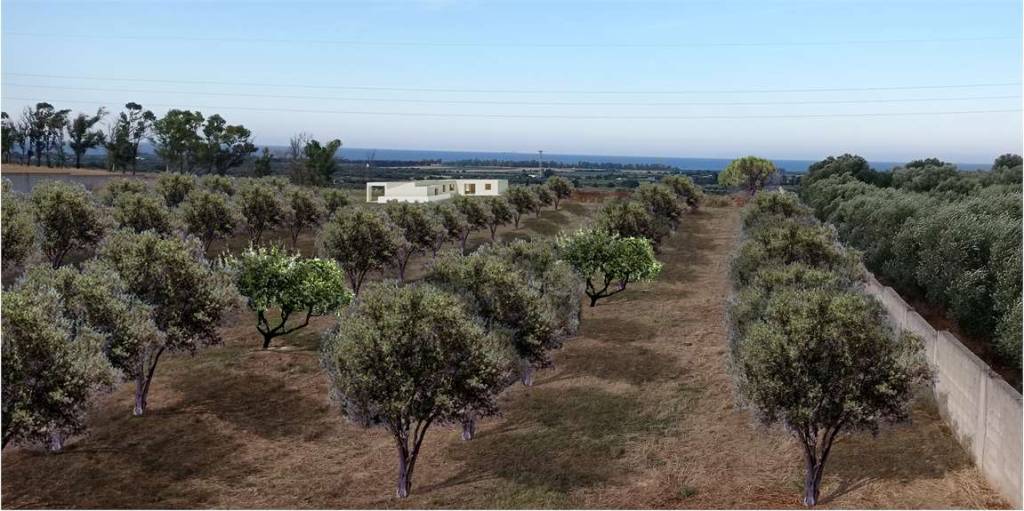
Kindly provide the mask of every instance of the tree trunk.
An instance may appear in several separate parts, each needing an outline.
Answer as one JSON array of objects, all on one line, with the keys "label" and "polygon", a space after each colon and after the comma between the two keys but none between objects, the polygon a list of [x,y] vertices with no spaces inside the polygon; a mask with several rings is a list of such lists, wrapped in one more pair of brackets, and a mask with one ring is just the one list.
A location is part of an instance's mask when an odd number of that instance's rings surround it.
[{"label": "tree trunk", "polygon": [[397,450],[399,465],[396,494],[398,498],[404,498],[408,497],[411,487],[411,481],[412,473],[407,454],[407,447],[402,446],[400,442],[396,439],[399,443]]},{"label": "tree trunk", "polygon": [[134,416],[140,416],[144,415],[147,403],[146,402],[146,393],[145,377],[141,375],[136,378],[135,403],[133,413]]},{"label": "tree trunk", "polygon": [[809,459],[806,464],[806,469],[804,491],[802,502],[806,507],[814,507],[818,502],[820,494],[820,486],[823,473],[824,463],[815,463]]},{"label": "tree trunk", "polygon": [[520,375],[522,384],[529,387],[533,385],[533,377],[534,369],[532,364],[527,359],[521,359],[521,370]]},{"label": "tree trunk", "polygon": [[53,431],[51,434],[48,449],[50,453],[59,453],[63,451],[64,443],[64,436],[61,432],[57,431]]},{"label": "tree trunk", "polygon": [[475,435],[476,425],[476,417],[474,412],[470,410],[465,413],[461,421],[462,429],[461,439],[465,441],[468,441],[473,439]]},{"label": "tree trunk", "polygon": [[591,295],[587,294],[590,299],[590,307],[595,307],[597,302],[599,298],[599,296],[595,295]]},{"label": "tree trunk", "polygon": [[461,255],[465,255],[466,253],[466,243],[468,238],[468,234],[467,236],[465,236],[460,239],[460,243]]},{"label": "tree trunk", "polygon": [[274,336],[272,334],[266,333],[264,334],[263,335],[264,339],[262,347],[263,350],[267,350],[270,346],[272,340]]}]

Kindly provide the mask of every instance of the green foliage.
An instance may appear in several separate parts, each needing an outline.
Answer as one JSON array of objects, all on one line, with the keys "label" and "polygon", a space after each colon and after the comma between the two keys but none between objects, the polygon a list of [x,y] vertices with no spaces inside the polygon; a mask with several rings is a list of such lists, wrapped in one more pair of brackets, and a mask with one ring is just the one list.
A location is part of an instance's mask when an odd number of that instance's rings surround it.
[{"label": "green foliage", "polygon": [[195,352],[199,347],[219,342],[217,326],[224,312],[235,300],[237,295],[231,281],[225,273],[212,268],[203,256],[199,241],[193,237],[185,240],[174,237],[162,237],[151,231],[140,233],[117,231],[106,237],[98,249],[97,268],[109,271],[117,275],[124,284],[126,291],[152,308],[152,320],[164,337],[159,344],[133,345],[124,355],[138,365],[126,369],[136,380],[136,396],[135,415],[142,415],[145,410],[149,386],[161,355],[165,350]]},{"label": "green foliage", "polygon": [[795,195],[788,193],[758,192],[743,213],[744,228],[753,229],[762,225],[772,225],[783,219],[806,217],[811,216],[811,210],[802,204]]},{"label": "green foliage", "polygon": [[332,176],[336,169],[336,153],[341,147],[342,141],[335,139],[322,146],[317,140],[310,140],[306,142],[302,150],[303,156],[300,166],[293,170],[293,180],[297,183],[302,184],[324,186],[331,184]]},{"label": "green foliage", "polygon": [[0,248],[2,248],[2,264],[4,272],[22,265],[36,249],[36,229],[30,203],[23,198],[5,190],[0,201],[0,209],[2,213],[0,241]]},{"label": "green foliage", "polygon": [[[35,282],[31,279],[4,293],[2,303],[2,397],[3,401],[2,426],[3,447],[12,441],[44,441],[52,436],[77,433],[85,428],[84,415],[91,396],[98,390],[112,383],[113,375],[102,351],[106,337],[91,324],[77,321],[66,313],[74,305],[48,282]],[[41,270],[41,272],[72,271],[74,270]]]},{"label": "green foliage", "polygon": [[739,286],[746,286],[757,271],[764,266],[799,263],[815,268],[834,271],[848,275],[860,274],[860,257],[858,253],[844,250],[838,243],[833,232],[824,226],[793,221],[767,226],[749,233],[748,239],[742,243],[733,262],[733,274]]},{"label": "green foliage", "polygon": [[75,167],[80,169],[81,163],[81,159],[85,152],[104,143],[105,139],[105,135],[103,131],[93,128],[106,114],[106,110],[100,107],[95,115],[91,116],[80,112],[75,118],[70,121],[67,127],[67,131],[69,136],[69,146],[72,150],[75,156]]},{"label": "green foliage", "polygon": [[558,209],[561,200],[565,199],[571,196],[574,187],[568,180],[560,176],[550,176],[547,180],[544,186],[552,193],[552,201],[554,205],[554,209]]},{"label": "green foliage", "polygon": [[547,185],[541,185],[532,188],[537,200],[537,206],[536,212],[539,216],[540,207],[552,205],[556,199],[555,195]]},{"label": "green foliage", "polygon": [[59,181],[43,181],[32,190],[31,200],[41,240],[41,245],[43,252],[54,268],[61,266],[65,257],[71,250],[87,248],[94,245],[102,238],[108,227],[107,219],[101,207],[94,203],[90,195],[83,186]]},{"label": "green foliage", "polygon": [[751,156],[746,156],[732,161],[726,168],[718,174],[718,183],[723,186],[732,187],[742,186],[752,195],[763,188],[776,171],[774,164],[769,160]]},{"label": "green foliage", "polygon": [[93,194],[101,203],[107,206],[113,206],[118,196],[125,193],[137,193],[142,194],[149,193],[149,188],[144,180],[138,179],[126,178],[118,178],[109,181],[97,192]]},{"label": "green foliage", "polygon": [[668,186],[679,199],[684,201],[687,206],[693,211],[697,210],[704,199],[704,193],[702,188],[694,183],[694,182],[689,176],[681,175],[670,175],[661,179],[661,184]]},{"label": "green foliage", "polygon": [[638,202],[624,199],[618,199],[610,202],[601,209],[596,220],[596,224],[600,229],[613,233],[623,238],[634,237],[647,239],[656,246],[660,244],[662,240],[670,234],[670,225],[666,222],[654,217],[648,209]]},{"label": "green foliage", "polygon": [[385,283],[370,287],[341,318],[337,327],[326,335],[321,346],[321,361],[330,381],[331,396],[340,403],[342,414],[359,424],[384,426],[394,437],[399,460],[397,496],[406,497],[411,489],[414,468],[425,435],[432,424],[459,421],[468,408],[483,416],[497,413],[497,394],[503,386],[502,364],[493,343],[455,297],[425,285],[403,286]]},{"label": "green foliage", "polygon": [[[290,255],[279,248],[250,248],[236,258],[227,259],[226,264],[232,274],[239,293],[246,298],[249,308],[257,313],[257,330],[264,336],[263,349],[268,349],[273,338],[291,333],[308,325],[311,317],[329,314],[351,301],[352,295],[344,286],[344,275],[340,268],[332,261],[321,259],[302,259],[297,255]],[[290,328],[286,327],[288,320],[294,313],[305,314],[303,322]],[[268,317],[275,308],[278,312],[277,325],[272,325]]]},{"label": "green foliage", "polygon": [[992,166],[992,170],[996,170],[1002,168],[1010,168],[1024,166],[1024,159],[1021,155],[1008,153],[999,156],[995,159]]},{"label": "green foliage", "polygon": [[892,170],[892,182],[894,187],[910,191],[925,192],[936,188],[945,181],[958,177],[957,167],[932,159],[908,163],[905,167],[898,167]]},{"label": "green foliage", "polygon": [[199,178],[199,186],[208,191],[221,193],[228,196],[233,196],[236,192],[236,182],[231,178],[226,176],[213,174],[208,174]]},{"label": "green foliage", "polygon": [[[966,333],[993,339],[997,346],[1002,342],[1001,332],[1009,332],[1017,326],[1003,324],[1015,313],[1013,307],[1022,292],[1020,283],[1021,195],[1019,187],[994,184],[993,172],[949,177],[951,167],[936,166],[937,161],[920,161],[901,170],[896,189],[883,189],[854,180],[848,176],[835,176],[818,181],[802,189],[802,193],[819,217],[835,225],[841,238],[864,252],[866,265],[882,279],[906,294],[925,297],[930,302],[943,307]],[[935,181],[933,173],[947,175],[934,189],[928,189]],[[1019,356],[1011,355],[1007,363],[1016,364]],[[927,189],[927,193],[912,192],[907,189]]]},{"label": "green foliage", "polygon": [[652,243],[645,238],[623,237],[602,229],[579,230],[571,235],[561,235],[557,242],[561,256],[580,275],[585,279],[587,296],[591,299],[591,307],[595,306],[599,299],[614,295],[626,289],[629,283],[653,280],[661,272],[662,264],[655,259]]},{"label": "green foliage", "polygon": [[393,201],[386,204],[385,211],[392,224],[399,229],[399,237],[394,256],[394,263],[398,270],[400,281],[404,281],[406,268],[411,256],[417,253],[423,253],[427,250],[433,248],[437,239],[441,234],[441,229],[436,218],[428,210],[426,206],[419,204]]},{"label": "green foliage", "polygon": [[195,190],[191,192],[177,210],[186,232],[200,239],[204,253],[208,251],[213,240],[225,238],[232,235],[240,222],[239,215],[234,205],[224,194],[205,190]]},{"label": "green foliage", "polygon": [[202,138],[198,140],[198,146],[196,150],[197,165],[205,168],[207,172],[211,172],[223,176],[231,168],[241,165],[249,155],[256,152],[257,148],[251,141],[252,133],[242,125],[228,125],[225,119],[217,113],[207,118],[201,130]]},{"label": "green foliage", "polygon": [[461,253],[465,254],[465,247],[466,241],[473,228],[466,216],[452,201],[438,203],[434,210],[448,238],[452,240],[460,241]]},{"label": "green foliage", "polygon": [[[199,111],[193,112],[186,110],[170,109],[164,117],[155,121],[152,125],[154,148],[155,152],[165,163],[168,171],[173,170],[182,173],[192,172],[197,163],[202,143],[198,132],[204,121],[203,115]],[[182,201],[185,194],[181,194]],[[177,204],[168,204],[172,206]]]},{"label": "green foliage", "polygon": [[288,214],[288,204],[279,196],[278,191],[285,186],[264,178],[262,179],[246,179],[240,183],[236,197],[239,212],[244,220],[250,243],[256,246],[260,243],[263,233],[280,225],[284,222]]},{"label": "green foliage", "polygon": [[484,198],[484,205],[488,212],[487,218],[488,222],[487,226],[490,231],[491,240],[494,241],[496,237],[496,231],[499,226],[504,225],[513,220],[515,214],[515,210],[504,197],[498,196],[493,196]]},{"label": "green foliage", "polygon": [[874,299],[858,293],[845,291],[784,289],[770,295],[761,319],[748,326],[734,351],[734,361],[739,373],[739,392],[765,424],[784,424],[804,448],[808,469],[803,503],[811,507],[817,503],[823,471],[833,442],[840,432],[855,430],[877,431],[880,423],[907,420],[914,387],[927,378],[920,341],[906,333],[898,339],[887,325],[884,311]]},{"label": "green foliage", "polygon": [[125,104],[125,111],[121,112],[115,122],[110,128],[105,145],[107,156],[107,165],[110,170],[117,171],[125,171],[130,170],[135,174],[140,142],[150,134],[156,117],[151,111],[143,109],[142,105],[132,102]]},{"label": "green foliage", "polygon": [[887,186],[892,174],[878,172],[871,168],[869,163],[861,156],[847,153],[837,157],[829,156],[823,160],[814,163],[809,166],[806,173],[801,179],[801,185],[806,186],[820,180],[839,175],[849,175],[860,181],[881,186]]},{"label": "green foliage", "polygon": [[159,197],[150,194],[132,193],[123,193],[118,195],[114,203],[113,216],[119,227],[130,229],[136,232],[151,230],[163,235],[168,235],[172,233],[175,227],[174,218],[171,211],[165,204],[164,200]]},{"label": "green foliage", "polygon": [[655,220],[659,223],[667,226],[669,230],[673,231],[678,227],[684,212],[672,189],[665,185],[643,184],[633,193],[637,202],[643,205]]},{"label": "green foliage", "polygon": [[491,217],[492,213],[488,205],[483,203],[480,199],[460,195],[455,197],[452,201],[456,207],[465,217],[474,230],[488,228],[492,221]]},{"label": "green foliage", "polygon": [[346,193],[342,190],[334,188],[321,188],[320,191],[321,197],[325,203],[326,213],[328,218],[341,208],[349,205],[350,201]]},{"label": "green foliage", "polygon": [[327,207],[316,191],[308,188],[294,186],[290,186],[285,189],[286,212],[283,222],[288,228],[291,235],[292,247],[296,248],[299,235],[305,230],[314,228],[322,223],[327,214]]},{"label": "green foliage", "polygon": [[537,196],[530,188],[522,186],[513,186],[507,191],[506,196],[507,201],[512,207],[512,218],[516,229],[518,229],[520,220],[523,215],[533,211],[537,211],[540,206]]},{"label": "green foliage", "polygon": [[383,213],[376,210],[360,209],[340,210],[326,223],[319,233],[317,239],[318,250],[321,255],[336,260],[342,267],[349,279],[351,289],[358,295],[366,274],[370,271],[383,269],[392,262],[401,241],[398,229]]},{"label": "green foliage", "polygon": [[178,206],[197,186],[196,178],[190,175],[178,173],[161,173],[157,179],[156,190],[164,199],[168,207],[172,208]]},{"label": "green foliage", "polygon": [[[549,363],[548,350],[558,347],[560,340],[555,333],[551,322],[552,316],[539,292],[529,285],[527,276],[500,257],[481,253],[475,253],[468,256],[450,254],[437,260],[428,276],[427,281],[462,297],[471,311],[481,318],[486,331],[507,340],[519,359],[524,362],[524,368],[544,366]],[[530,373],[527,369],[523,375],[524,382],[529,383]]]},{"label": "green foliage", "polygon": [[274,156],[268,147],[264,147],[261,152],[260,156],[255,158],[253,164],[253,173],[256,178],[270,176],[273,172],[273,162]]}]

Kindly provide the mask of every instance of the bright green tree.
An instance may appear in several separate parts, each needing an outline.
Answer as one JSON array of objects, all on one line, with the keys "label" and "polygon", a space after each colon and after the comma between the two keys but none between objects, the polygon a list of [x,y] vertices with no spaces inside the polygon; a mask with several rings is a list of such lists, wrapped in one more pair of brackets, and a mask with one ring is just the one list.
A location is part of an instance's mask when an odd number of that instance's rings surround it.
[{"label": "bright green tree", "polygon": [[[331,313],[351,301],[352,295],[344,286],[344,274],[334,261],[322,259],[303,259],[296,255],[290,255],[278,247],[265,248],[250,248],[237,257],[229,259],[226,263],[232,274],[239,293],[246,298],[249,308],[257,313],[257,329],[263,337],[262,349],[269,349],[273,338],[289,334],[309,325],[310,318]],[[288,320],[294,314],[305,317],[301,323],[288,327]],[[277,319],[271,317],[273,309],[277,311]]]},{"label": "bright green tree", "polygon": [[589,229],[558,237],[558,245],[562,258],[568,263],[586,280],[586,295],[590,298],[590,306],[594,307],[599,299],[611,296],[625,290],[630,283],[653,280],[661,271],[662,265],[655,258],[651,242],[643,238],[622,237],[601,229]]}]

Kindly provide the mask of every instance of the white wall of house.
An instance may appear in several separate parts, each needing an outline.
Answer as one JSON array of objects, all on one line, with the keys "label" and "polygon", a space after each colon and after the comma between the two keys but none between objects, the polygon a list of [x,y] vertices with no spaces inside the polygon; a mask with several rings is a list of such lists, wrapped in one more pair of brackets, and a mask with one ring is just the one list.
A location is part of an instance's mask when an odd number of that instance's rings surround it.
[{"label": "white wall of house", "polygon": [[457,195],[476,196],[496,196],[505,193],[508,188],[508,180],[496,179],[446,179],[444,180],[431,180],[388,182],[368,182],[366,186],[366,201],[373,203],[385,203],[390,201],[409,202],[432,202],[446,200]]}]

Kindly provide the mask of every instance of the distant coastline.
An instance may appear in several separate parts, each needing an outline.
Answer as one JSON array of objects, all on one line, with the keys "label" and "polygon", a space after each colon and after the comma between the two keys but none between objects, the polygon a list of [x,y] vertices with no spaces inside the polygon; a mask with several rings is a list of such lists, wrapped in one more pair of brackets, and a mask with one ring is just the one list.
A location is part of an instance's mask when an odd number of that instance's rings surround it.
[{"label": "distant coastline", "polygon": [[[342,158],[355,161],[366,160],[372,153],[375,160],[435,160],[450,161],[474,159],[489,160],[507,160],[511,161],[534,160],[538,158],[538,153],[422,150],[347,148],[343,147],[340,152]],[[638,164],[661,164],[677,167],[683,170],[704,170],[719,171],[724,169],[731,160],[722,158],[670,157],[642,156],[618,156],[575,154],[551,154],[544,152],[544,160],[565,163],[574,163],[580,161],[603,163]],[[774,159],[775,166],[792,173],[803,173],[814,160]],[[905,162],[870,161],[870,165],[877,170],[888,170]],[[990,168],[990,164],[970,163],[959,163],[955,164],[962,170],[981,170]]]}]

